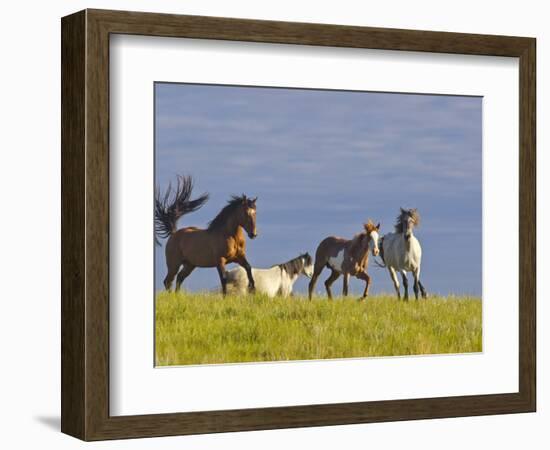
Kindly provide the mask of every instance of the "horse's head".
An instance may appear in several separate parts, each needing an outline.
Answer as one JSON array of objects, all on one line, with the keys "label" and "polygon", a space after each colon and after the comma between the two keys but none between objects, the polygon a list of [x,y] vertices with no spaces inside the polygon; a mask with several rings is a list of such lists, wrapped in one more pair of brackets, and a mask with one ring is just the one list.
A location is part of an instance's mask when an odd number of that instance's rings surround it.
[{"label": "horse's head", "polygon": [[367,220],[369,221],[364,225],[365,233],[364,232],[367,247],[366,251],[371,250],[373,256],[378,256],[379,252],[379,236],[380,222],[376,226],[371,220]]},{"label": "horse's head", "polygon": [[396,228],[399,232],[403,233],[406,241],[409,241],[412,235],[414,227],[419,225],[420,221],[420,217],[416,208],[406,209],[400,208],[400,215],[398,216]]},{"label": "horse's head", "polygon": [[254,239],[257,235],[256,222],[256,205],[257,197],[253,199],[250,199],[243,195],[242,198],[239,221],[241,226],[245,229],[250,239]]},{"label": "horse's head", "polygon": [[313,274],[314,269],[313,260],[311,256],[307,252],[303,254],[302,253],[301,258],[303,263],[303,267],[302,272],[306,277],[311,278]]}]

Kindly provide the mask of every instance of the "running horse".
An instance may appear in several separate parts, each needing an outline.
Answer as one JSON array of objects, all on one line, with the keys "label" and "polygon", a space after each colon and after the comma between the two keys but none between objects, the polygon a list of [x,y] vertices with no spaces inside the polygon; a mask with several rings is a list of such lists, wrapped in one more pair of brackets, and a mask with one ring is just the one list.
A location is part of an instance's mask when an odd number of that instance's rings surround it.
[{"label": "running horse", "polygon": [[216,267],[220,278],[223,295],[227,292],[226,264],[236,263],[243,267],[247,273],[249,290],[253,292],[255,288],[251,267],[246,258],[246,242],[243,227],[251,240],[257,236],[256,223],[256,198],[250,199],[244,195],[231,197],[227,204],[209,224],[207,230],[189,226],[177,230],[177,221],[184,215],[197,210],[208,200],[208,194],[204,194],[194,200],[190,200],[193,188],[193,181],[192,177],[177,176],[177,184],[174,191],[170,184],[163,196],[157,187],[155,199],[155,230],[157,238],[167,238],[165,250],[167,274],[164,280],[165,289],[170,291],[173,280],[176,276],[176,292],[196,267]]},{"label": "running horse", "polygon": [[370,219],[364,226],[364,231],[355,235],[353,239],[349,240],[332,236],[325,239],[320,243],[316,251],[313,275],[309,284],[309,299],[311,300],[315,285],[318,278],[324,267],[331,269],[331,274],[325,282],[326,291],[329,299],[332,299],[331,285],[343,274],[343,295],[348,296],[349,277],[354,276],[362,280],[366,283],[362,298],[367,297],[371,278],[367,273],[368,261],[368,255],[369,249],[375,257],[379,254],[378,244],[380,224],[376,225]]},{"label": "running horse", "polygon": [[414,280],[413,286],[415,297],[418,300],[420,290],[421,297],[426,299],[427,295],[425,288],[420,280],[420,275],[422,252],[421,245],[413,233],[413,229],[420,224],[420,216],[416,208],[408,209],[400,208],[400,212],[397,218],[393,233],[388,233],[381,238],[381,257],[384,263],[381,267],[387,268],[393,283],[398,299],[401,299],[399,281],[396,273],[401,273],[404,290],[404,300],[409,300],[407,272],[412,272]]},{"label": "running horse", "polygon": [[[272,266],[266,269],[252,268],[252,271],[256,286],[257,292],[265,295],[271,298],[278,296],[287,297],[292,295],[293,287],[295,283],[301,275],[311,278],[313,271],[313,262],[311,257],[308,253],[304,253],[295,258],[283,263]],[[227,272],[227,283],[229,290],[242,294],[246,293],[247,278],[246,273],[242,267],[237,267]]]}]

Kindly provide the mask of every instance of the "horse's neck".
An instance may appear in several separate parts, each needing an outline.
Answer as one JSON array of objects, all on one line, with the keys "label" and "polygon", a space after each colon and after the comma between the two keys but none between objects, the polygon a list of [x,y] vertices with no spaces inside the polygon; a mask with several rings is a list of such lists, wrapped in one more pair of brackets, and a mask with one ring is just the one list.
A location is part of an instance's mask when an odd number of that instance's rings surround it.
[{"label": "horse's neck", "polygon": [[291,286],[295,283],[299,276],[299,273],[291,274],[287,272],[287,271],[283,269],[281,272],[282,272],[282,279],[287,281],[290,285]]},{"label": "horse's neck", "polygon": [[416,239],[413,232],[411,230],[411,234],[409,240],[405,239],[404,235],[403,235],[405,250],[406,248],[406,252],[411,252],[413,240],[417,240]]},{"label": "horse's neck", "polygon": [[361,248],[361,243],[360,245],[359,239],[355,238],[347,242],[347,252],[349,256],[353,262],[358,262],[363,261],[368,258],[369,245],[367,243],[366,249]]},{"label": "horse's neck", "polygon": [[235,217],[231,217],[227,222],[224,228],[223,229],[223,233],[225,237],[231,237],[240,238],[244,239],[244,235],[243,230],[241,226]]},{"label": "horse's neck", "polygon": [[299,273],[292,275],[287,272],[283,267],[281,271],[279,290],[282,295],[289,295],[292,291],[293,286],[299,276]]},{"label": "horse's neck", "polygon": [[[381,238],[387,242],[389,241],[402,240],[406,243],[405,234],[402,232],[390,232],[392,233],[388,233]],[[414,237],[414,233],[411,232],[411,238]]]}]

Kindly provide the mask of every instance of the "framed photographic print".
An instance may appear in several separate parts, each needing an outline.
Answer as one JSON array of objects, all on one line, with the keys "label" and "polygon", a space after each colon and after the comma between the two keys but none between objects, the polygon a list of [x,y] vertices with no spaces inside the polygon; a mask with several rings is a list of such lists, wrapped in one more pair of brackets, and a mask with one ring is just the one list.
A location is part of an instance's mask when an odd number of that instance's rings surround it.
[{"label": "framed photographic print", "polygon": [[527,38],[97,10],[87,10],[62,18],[62,432],[87,440],[176,435],[535,411],[536,204],[535,199],[535,39]]}]

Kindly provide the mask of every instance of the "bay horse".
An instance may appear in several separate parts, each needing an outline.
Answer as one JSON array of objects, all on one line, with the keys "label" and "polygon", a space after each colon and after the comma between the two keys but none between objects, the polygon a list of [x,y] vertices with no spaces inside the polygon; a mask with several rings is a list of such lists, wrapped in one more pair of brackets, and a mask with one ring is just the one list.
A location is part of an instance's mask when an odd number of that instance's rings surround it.
[{"label": "bay horse", "polygon": [[406,209],[400,208],[400,213],[397,218],[394,232],[386,234],[381,238],[381,257],[384,263],[383,267],[387,267],[399,300],[401,298],[400,289],[397,272],[401,273],[403,282],[404,292],[404,300],[408,300],[408,287],[407,272],[412,272],[414,279],[414,291],[416,299],[418,300],[419,290],[423,298],[427,297],[426,291],[420,280],[420,274],[422,250],[419,242],[413,233],[413,229],[420,224],[420,216],[416,208],[410,209]]},{"label": "bay horse", "polygon": [[309,286],[309,299],[311,300],[315,285],[318,278],[324,267],[331,269],[331,274],[325,282],[326,291],[329,299],[332,299],[331,285],[343,274],[343,295],[347,297],[348,293],[349,279],[350,275],[362,280],[366,283],[362,298],[367,297],[371,278],[367,273],[368,261],[368,255],[369,249],[375,257],[379,254],[379,249],[378,244],[380,224],[376,225],[370,220],[364,225],[364,230],[356,235],[350,240],[333,236],[325,238],[319,245],[316,251],[315,259],[314,270]]},{"label": "bay horse", "polygon": [[255,286],[251,268],[246,258],[246,244],[243,227],[251,240],[257,236],[256,223],[256,198],[250,199],[244,195],[231,197],[227,204],[209,224],[207,230],[189,226],[177,230],[177,222],[179,218],[202,207],[208,199],[208,194],[204,194],[194,200],[190,200],[193,188],[193,181],[192,177],[177,176],[177,184],[175,190],[169,185],[163,197],[157,187],[155,200],[155,230],[157,238],[168,238],[165,249],[167,272],[164,282],[165,289],[170,290],[174,278],[177,273],[176,292],[196,267],[216,267],[220,278],[223,294],[226,295],[226,264],[236,263],[243,267],[247,273],[249,290],[254,292]]},{"label": "bay horse", "polygon": [[[252,272],[257,292],[264,294],[271,298],[279,295],[286,298],[292,294],[293,286],[301,275],[311,278],[313,271],[313,262],[312,258],[308,253],[304,253],[295,258],[284,263],[278,264],[266,269],[252,268]],[[241,267],[237,267],[227,272],[227,285],[230,291],[234,291],[242,294],[246,294],[246,288],[247,278],[245,270]]]}]

